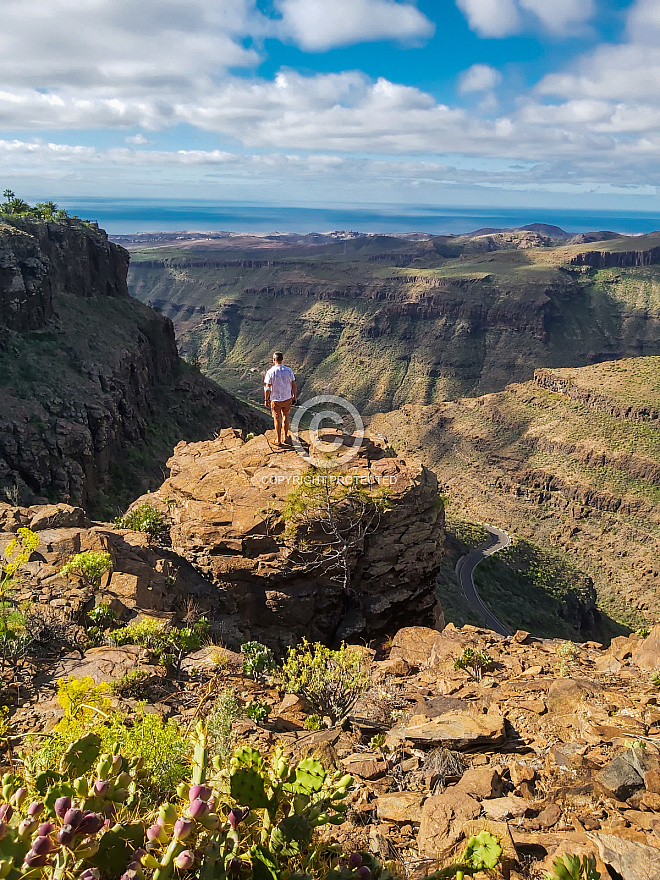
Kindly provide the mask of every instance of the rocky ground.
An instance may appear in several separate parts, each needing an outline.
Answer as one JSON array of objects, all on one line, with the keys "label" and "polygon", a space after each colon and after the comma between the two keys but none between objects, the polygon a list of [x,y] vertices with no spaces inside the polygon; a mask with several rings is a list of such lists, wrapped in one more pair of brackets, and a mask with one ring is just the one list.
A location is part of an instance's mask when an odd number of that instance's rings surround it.
[{"label": "rocky ground", "polygon": [[[292,449],[276,449],[271,431],[245,441],[240,431],[226,428],[215,440],[178,445],[168,463],[171,473],[160,489],[135,501],[134,507],[147,503],[162,513],[166,529],[156,538],[106,523],[91,522],[82,509],[65,504],[18,507],[0,504],[0,551],[4,550],[21,526],[36,531],[40,543],[25,571],[16,598],[21,602],[36,602],[36,608],[58,609],[73,620],[100,601],[109,602],[122,621],[140,612],[178,618],[191,601],[213,621],[215,635],[232,648],[254,638],[281,649],[305,636],[326,641],[369,632],[371,638],[395,631],[403,617],[413,615],[416,620],[434,621],[434,575],[443,553],[444,517],[434,474],[414,460],[388,457],[383,447],[365,439],[343,477],[363,480],[367,489],[385,493],[386,504],[362,535],[356,525],[346,561],[351,585],[343,584],[341,570],[329,572],[324,560],[329,548],[307,535],[305,548],[294,540],[284,540],[284,508],[310,465]],[[59,569],[75,554],[90,550],[109,552],[113,567],[96,588],[82,580],[63,576]]]},{"label": "rocky ground", "polygon": [[[138,666],[154,673],[153,711],[188,722],[201,715],[219,690],[230,686],[243,704],[260,699],[272,706],[270,720],[261,725],[245,720],[233,723],[236,737],[266,750],[279,742],[296,755],[315,753],[325,764],[344,769],[354,776],[347,823],[332,832],[347,847],[365,848],[395,861],[404,878],[420,878],[438,864],[447,863],[468,837],[485,827],[501,840],[504,856],[498,875],[507,878],[540,878],[560,853],[596,854],[603,880],[648,880],[660,877],[660,711],[657,688],[650,683],[650,672],[660,666],[660,626],[647,638],[617,638],[608,650],[593,642],[567,650],[564,643],[535,639],[520,631],[509,639],[469,626],[458,629],[449,624],[442,632],[420,626],[401,629],[388,647],[376,654],[360,647],[371,661],[370,685],[345,725],[309,732],[303,724],[311,709],[299,698],[279,691],[273,678],[256,681],[241,674],[241,656],[218,647],[205,648],[186,659],[180,681],[167,681],[141,648],[95,648],[82,658],[64,657],[52,667],[12,719],[12,730],[52,729],[62,711],[54,699],[53,682],[61,675],[91,675],[96,682],[113,680]],[[454,670],[454,661],[466,647],[488,652],[494,663],[477,682],[469,672]],[[118,700],[117,706],[125,710],[135,703]]]}]

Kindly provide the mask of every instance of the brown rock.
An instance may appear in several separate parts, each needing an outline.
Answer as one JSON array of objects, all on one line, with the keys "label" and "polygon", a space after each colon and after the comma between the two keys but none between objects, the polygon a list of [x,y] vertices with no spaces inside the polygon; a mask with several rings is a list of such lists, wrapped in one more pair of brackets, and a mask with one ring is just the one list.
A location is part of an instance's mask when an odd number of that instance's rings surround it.
[{"label": "brown rock", "polygon": [[408,675],[410,671],[410,666],[405,660],[400,657],[392,657],[385,660],[374,662],[373,667],[374,671],[377,678],[383,678],[387,676],[394,676],[399,677]]},{"label": "brown rock", "polygon": [[376,802],[376,810],[379,819],[399,823],[419,823],[421,819],[423,794],[419,793],[407,792],[389,792],[379,796]]},{"label": "brown rock", "polygon": [[120,647],[100,647],[91,649],[86,652],[84,658],[67,657],[56,662],[47,674],[36,679],[36,684],[41,687],[49,682],[54,682],[61,678],[73,677],[79,679],[88,676],[92,678],[95,684],[117,680],[138,666],[143,658],[145,653],[143,647],[132,645]]},{"label": "brown rock", "polygon": [[420,854],[432,858],[437,857],[460,838],[463,833],[459,823],[475,818],[480,815],[481,810],[478,802],[464,792],[457,791],[455,787],[439,795],[430,797],[425,801],[421,814],[420,828],[417,841]]},{"label": "brown rock", "polygon": [[385,774],[388,768],[387,762],[377,755],[366,753],[357,753],[342,759],[342,763],[347,773],[369,780],[377,779]]},{"label": "brown rock", "polygon": [[517,789],[523,781],[533,782],[535,778],[536,774],[535,770],[529,766],[515,761],[509,768],[510,777],[513,784]]},{"label": "brown rock", "polygon": [[610,865],[623,880],[660,880],[660,849],[617,835],[601,832],[588,832],[587,837],[596,845],[600,858],[606,865]]},{"label": "brown rock", "polygon": [[459,750],[482,744],[501,744],[506,738],[504,719],[501,715],[491,713],[483,715],[470,715],[458,712],[454,714],[441,716],[430,720],[421,718],[416,723],[393,728],[387,735],[387,740],[394,745],[403,740],[409,740],[416,743],[440,745]]},{"label": "brown rock", "polygon": [[29,527],[34,531],[64,528],[88,528],[90,523],[83,509],[66,504],[59,504],[55,505],[47,505],[29,508],[29,512],[32,516]]},{"label": "brown rock", "polygon": [[635,633],[634,638],[630,638],[625,636],[620,636],[613,638],[610,644],[609,652],[618,662],[632,656],[634,649],[637,647],[638,637]]},{"label": "brown rock", "polygon": [[527,642],[529,638],[530,634],[528,631],[522,630],[517,630],[513,637],[514,642],[519,644],[523,644]]},{"label": "brown rock", "polygon": [[490,768],[474,768],[466,770],[459,782],[454,788],[454,790],[459,790],[479,799],[500,797],[502,790],[502,780],[497,770]]},{"label": "brown rock", "polygon": [[647,791],[656,794],[660,794],[660,773],[655,769],[649,769],[644,776],[644,784]]},{"label": "brown rock", "polygon": [[588,747],[583,743],[570,742],[552,747],[548,754],[548,764],[554,764],[564,769],[571,769],[580,766],[583,762],[583,758]]},{"label": "brown rock", "polygon": [[502,821],[513,818],[520,818],[525,815],[529,807],[529,803],[524,799],[511,794],[506,797],[503,797],[482,801],[482,807],[487,817],[495,821]]},{"label": "brown rock", "polygon": [[540,716],[544,714],[547,710],[546,704],[543,700],[539,699],[537,700],[525,700],[520,702],[518,706],[523,709],[534,713]]},{"label": "brown rock", "polygon": [[567,678],[562,678],[554,681],[551,685],[547,694],[546,703],[549,710],[560,715],[574,715],[577,707],[594,695],[594,688],[588,682]]},{"label": "brown rock", "polygon": [[544,829],[548,829],[554,826],[559,820],[561,816],[561,809],[556,803],[549,803],[539,814],[536,820],[540,828]]},{"label": "brown rock", "polygon": [[642,800],[642,804],[652,811],[656,812],[660,812],[660,794],[655,793],[646,791],[643,795]]},{"label": "brown rock", "polygon": [[660,668],[660,625],[656,625],[652,629],[648,637],[642,641],[640,645],[635,649],[632,658],[635,665],[644,670],[649,671],[653,671]]},{"label": "brown rock", "polygon": [[440,662],[453,658],[460,647],[459,643],[435,630],[425,627],[405,627],[398,631],[394,638],[390,654],[390,658],[401,658],[413,667],[422,668],[437,666]]}]

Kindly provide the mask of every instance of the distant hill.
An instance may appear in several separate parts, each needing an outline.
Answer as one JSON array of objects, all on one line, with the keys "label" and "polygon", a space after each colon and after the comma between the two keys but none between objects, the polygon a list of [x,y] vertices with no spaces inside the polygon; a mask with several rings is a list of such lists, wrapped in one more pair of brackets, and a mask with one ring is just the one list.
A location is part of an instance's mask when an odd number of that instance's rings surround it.
[{"label": "distant hill", "polygon": [[581,366],[618,357],[660,354],[660,265],[660,234],[635,237],[598,233],[579,244],[547,237],[558,228],[531,223],[526,230],[463,236],[441,236],[422,241],[371,235],[338,240],[326,235],[321,243],[283,242],[282,237],[238,237],[182,246],[134,247],[129,278],[130,293],[173,319],[182,351],[188,359],[198,358],[205,373],[233,392],[260,401],[260,372],[268,366],[273,348],[282,348],[299,374],[305,396],[329,391],[349,398],[366,413],[389,410],[407,403],[428,403],[500,390],[512,381],[530,380],[537,367]]},{"label": "distant hill", "polygon": [[[499,393],[428,406],[408,405],[397,411],[373,417],[369,428],[376,436],[385,437],[401,455],[406,450],[433,466],[451,499],[450,510],[466,519],[490,522],[536,544],[558,550],[594,580],[600,605],[613,620],[635,627],[660,621],[660,356],[611,361],[577,369],[539,369],[531,382],[514,384]],[[510,594],[501,608],[504,619],[517,614]]]}]

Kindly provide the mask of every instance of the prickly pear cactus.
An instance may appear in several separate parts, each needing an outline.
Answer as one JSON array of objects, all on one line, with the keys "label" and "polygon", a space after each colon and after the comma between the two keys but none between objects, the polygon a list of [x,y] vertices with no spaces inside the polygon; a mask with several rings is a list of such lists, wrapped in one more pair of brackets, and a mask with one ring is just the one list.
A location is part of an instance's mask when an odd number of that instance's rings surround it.
[{"label": "prickly pear cactus", "polygon": [[62,757],[60,763],[60,772],[71,778],[79,777],[87,773],[100,755],[101,739],[99,735],[94,733],[89,733],[70,745]]},{"label": "prickly pear cactus", "polygon": [[326,772],[322,764],[317,760],[311,758],[307,758],[300,762],[295,771],[295,781],[287,787],[292,791],[305,795],[310,795],[321,790],[326,779]]}]

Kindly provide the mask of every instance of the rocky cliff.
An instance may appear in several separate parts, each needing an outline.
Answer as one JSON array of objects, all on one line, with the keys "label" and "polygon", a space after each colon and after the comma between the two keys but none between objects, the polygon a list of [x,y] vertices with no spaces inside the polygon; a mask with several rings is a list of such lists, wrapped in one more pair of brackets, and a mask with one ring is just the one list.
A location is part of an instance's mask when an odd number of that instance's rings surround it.
[{"label": "rocky cliff", "polygon": [[[364,532],[355,529],[348,556],[348,585],[332,562],[329,548],[310,539],[294,540],[287,526],[287,505],[301,480],[315,476],[300,455],[271,447],[272,431],[245,442],[237,429],[224,429],[215,440],[178,445],[168,463],[171,475],[158,490],[137,500],[135,505],[148,502],[163,512],[168,532],[156,542],[141,533],[90,522],[82,509],[63,504],[20,508],[0,503],[0,552],[7,546],[19,526],[36,530],[40,543],[23,578],[19,600],[58,607],[75,620],[96,601],[109,602],[123,619],[136,613],[173,613],[192,602],[211,619],[215,635],[234,647],[254,638],[281,650],[305,637],[329,642],[355,637],[372,639],[393,632],[404,620],[443,625],[442,612],[435,604],[434,577],[443,555],[444,513],[434,474],[416,461],[387,457],[383,448],[365,439],[352,465],[341,470],[342,487],[352,481],[386,502]],[[113,569],[96,589],[82,580],[73,582],[58,572],[71,555],[89,550],[109,552]]]},{"label": "rocky cliff", "polygon": [[[226,429],[213,441],[179,445],[168,463],[171,475],[157,491],[138,500],[136,504],[148,501],[169,517],[172,550],[192,564],[213,586],[200,600],[216,620],[223,619],[233,627],[237,620],[245,633],[282,647],[305,637],[330,641],[359,635],[370,638],[391,630],[404,619],[434,621],[434,575],[441,560],[444,531],[443,506],[438,499],[436,475],[415,461],[387,457],[383,448],[365,439],[358,455],[342,472],[342,477],[384,493],[388,503],[368,531],[351,544],[348,554],[349,587],[342,582],[342,576],[328,564],[331,549],[308,538],[300,542],[287,538],[287,503],[303,479],[318,478],[294,450],[283,451],[271,446],[272,431],[245,442],[236,430]],[[302,443],[308,443],[308,434],[301,434]]]},{"label": "rocky cliff", "polygon": [[126,280],[129,255],[94,225],[71,221],[52,223],[20,220],[0,227],[0,490],[14,502],[69,501],[112,513],[129,502],[139,490],[157,482],[159,471],[173,445],[182,438],[193,439],[209,436],[228,424],[248,428],[261,422],[253,412],[179,360],[171,321],[128,297]]}]

